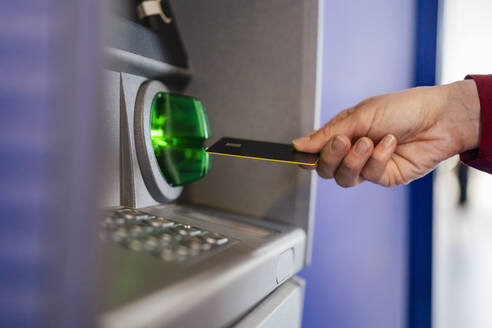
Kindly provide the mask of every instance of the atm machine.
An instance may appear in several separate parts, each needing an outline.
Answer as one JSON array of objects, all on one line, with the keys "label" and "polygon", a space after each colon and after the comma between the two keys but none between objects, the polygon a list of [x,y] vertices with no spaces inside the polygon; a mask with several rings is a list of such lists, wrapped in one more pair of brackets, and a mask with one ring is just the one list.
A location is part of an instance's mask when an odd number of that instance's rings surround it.
[{"label": "atm machine", "polygon": [[315,178],[313,174],[296,166],[245,159],[213,157],[205,152],[206,147],[223,136],[253,139],[285,143],[314,129],[318,125],[321,9],[319,0],[173,0],[119,1],[112,2],[105,20],[104,114],[103,129],[106,150],[104,160],[100,256],[103,273],[99,289],[101,327],[299,327],[301,323],[305,282],[294,275],[310,262],[315,194]]}]

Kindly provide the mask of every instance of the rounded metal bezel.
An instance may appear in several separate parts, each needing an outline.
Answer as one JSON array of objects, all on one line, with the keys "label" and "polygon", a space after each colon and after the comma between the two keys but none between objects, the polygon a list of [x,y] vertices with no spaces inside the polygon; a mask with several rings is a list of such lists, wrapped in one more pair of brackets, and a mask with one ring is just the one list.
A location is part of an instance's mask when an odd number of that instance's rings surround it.
[{"label": "rounded metal bezel", "polygon": [[154,80],[143,83],[140,87],[137,94],[135,106],[134,121],[134,128],[136,152],[139,164],[145,184],[149,192],[154,199],[159,202],[164,203],[174,200],[179,197],[184,187],[172,187],[167,183],[162,174],[153,150],[151,137],[150,116],[151,108],[154,97],[158,92],[169,92],[164,83]]}]

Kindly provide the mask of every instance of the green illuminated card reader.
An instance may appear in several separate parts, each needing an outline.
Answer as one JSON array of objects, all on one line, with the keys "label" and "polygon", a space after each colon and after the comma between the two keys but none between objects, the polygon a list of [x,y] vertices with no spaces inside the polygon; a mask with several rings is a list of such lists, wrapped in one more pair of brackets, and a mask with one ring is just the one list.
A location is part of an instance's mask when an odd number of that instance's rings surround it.
[{"label": "green illuminated card reader", "polygon": [[163,92],[158,92],[154,97],[151,108],[150,119],[150,131],[153,150],[162,173],[170,186],[178,186],[198,180],[207,174],[210,166],[210,158],[204,147],[204,141],[209,137],[210,129],[205,109],[201,101],[193,97]]},{"label": "green illuminated card reader", "polygon": [[210,127],[205,108],[200,100],[196,98],[167,92],[167,88],[160,81],[148,81],[139,88],[136,100],[134,124],[136,151],[140,168],[147,188],[154,199],[161,202],[165,202],[176,198],[182,190],[179,186],[198,180],[207,174],[211,165],[210,155],[205,152],[204,141],[210,137]]}]

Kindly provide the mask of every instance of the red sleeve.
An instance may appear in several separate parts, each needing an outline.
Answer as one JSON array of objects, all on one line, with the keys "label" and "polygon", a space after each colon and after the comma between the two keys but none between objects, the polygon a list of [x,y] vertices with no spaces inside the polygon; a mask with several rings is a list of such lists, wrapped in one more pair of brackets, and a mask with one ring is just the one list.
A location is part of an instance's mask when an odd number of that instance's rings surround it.
[{"label": "red sleeve", "polygon": [[467,165],[492,174],[492,75],[468,75],[465,79],[473,79],[476,84],[480,101],[481,111],[481,118],[480,141],[479,147],[480,148],[464,152],[460,156],[461,160]]}]

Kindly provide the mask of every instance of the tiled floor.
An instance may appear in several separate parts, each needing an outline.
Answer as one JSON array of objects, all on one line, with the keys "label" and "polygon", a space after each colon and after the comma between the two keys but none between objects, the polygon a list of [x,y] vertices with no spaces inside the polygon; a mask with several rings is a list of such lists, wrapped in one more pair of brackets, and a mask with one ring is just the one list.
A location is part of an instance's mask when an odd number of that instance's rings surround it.
[{"label": "tiled floor", "polygon": [[436,177],[435,188],[434,255],[434,268],[433,281],[434,291],[433,328],[492,328],[492,176],[475,170],[470,170],[469,193],[469,204],[464,208],[458,208],[457,201],[458,185],[454,169],[457,159],[452,159],[441,166]]}]

